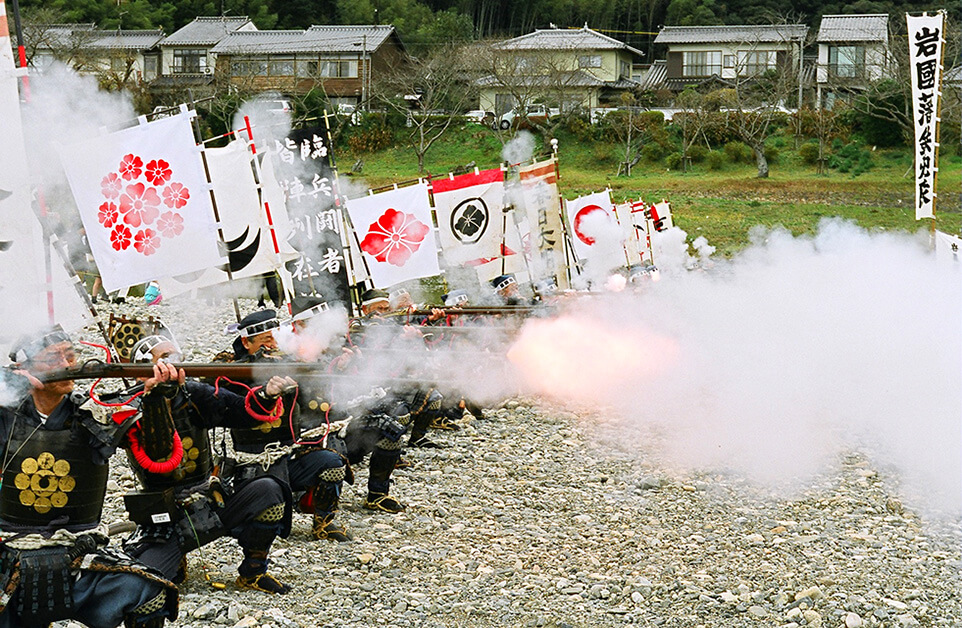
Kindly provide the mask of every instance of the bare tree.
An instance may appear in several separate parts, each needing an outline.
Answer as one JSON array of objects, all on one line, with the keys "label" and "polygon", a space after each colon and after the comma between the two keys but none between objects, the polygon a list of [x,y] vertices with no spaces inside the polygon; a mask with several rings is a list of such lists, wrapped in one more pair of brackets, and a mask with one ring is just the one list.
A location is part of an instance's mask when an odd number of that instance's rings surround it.
[{"label": "bare tree", "polygon": [[[470,56],[471,66],[477,74],[476,82],[479,88],[495,88],[499,94],[494,113],[497,118],[512,110],[517,114],[512,124],[492,127],[500,140],[505,143],[517,127],[529,127],[550,135],[556,126],[566,117],[584,112],[584,88],[580,86],[585,74],[590,72],[573,66],[577,59],[571,54],[559,54],[555,51],[535,48],[507,49],[502,46],[502,42],[481,42],[474,45]],[[545,111],[554,110],[560,115],[528,115],[533,104],[545,104]]]},{"label": "bare tree", "polygon": [[48,57],[58,61],[78,71],[89,70],[93,61],[88,45],[99,36],[93,24],[66,24],[63,13],[59,10],[41,6],[31,11],[23,24],[24,48],[28,65],[36,67],[42,57]]},{"label": "bare tree", "polygon": [[[895,123],[899,128],[906,143],[911,144],[914,140],[914,128],[911,86],[911,70],[909,62],[909,47],[906,37],[906,25],[904,19],[890,22],[889,42],[893,42],[887,50],[887,62],[882,79],[854,83],[843,78],[834,77],[829,83],[834,92],[850,96],[844,99],[855,111],[868,116]],[[957,66],[962,50],[958,25],[946,21],[944,58],[945,67],[943,76]],[[959,98],[943,98],[941,117],[952,120],[958,117]]]},{"label": "bare tree", "polygon": [[408,143],[417,156],[419,173],[424,171],[425,155],[431,147],[450,127],[454,122],[462,119],[462,115],[476,97],[474,88],[464,77],[460,70],[464,47],[453,45],[436,47],[423,57],[411,58],[375,80],[372,86],[372,96],[376,101],[406,117]]},{"label": "bare tree", "polygon": [[[739,53],[736,59],[735,76],[732,80],[733,87],[720,90],[713,95],[723,109],[726,127],[751,149],[755,158],[758,178],[768,178],[769,166],[765,151],[765,142],[777,128],[776,121],[788,111],[786,105],[794,104],[799,83],[799,71],[797,60],[788,61],[792,55],[786,54],[786,63],[778,63],[778,53],[753,48]],[[770,59],[774,56],[776,62],[773,67]]]}]

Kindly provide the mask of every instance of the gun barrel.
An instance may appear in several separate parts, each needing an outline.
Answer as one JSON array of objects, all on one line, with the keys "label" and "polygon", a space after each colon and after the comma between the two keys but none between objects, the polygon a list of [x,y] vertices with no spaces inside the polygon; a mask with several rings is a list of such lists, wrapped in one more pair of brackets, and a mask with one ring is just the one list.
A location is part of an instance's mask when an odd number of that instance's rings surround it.
[{"label": "gun barrel", "polygon": [[[326,372],[320,364],[288,362],[264,363],[187,363],[172,363],[175,368],[183,369],[188,377],[213,378],[224,376],[232,379],[265,382],[272,376],[290,376],[295,379],[307,379],[334,382],[342,381],[359,382],[369,381],[373,385],[389,385],[420,384],[422,380],[411,378],[364,376],[332,374]],[[79,366],[51,371],[36,375],[41,382],[107,378],[148,378],[153,376],[153,364],[106,363],[91,361]]]}]

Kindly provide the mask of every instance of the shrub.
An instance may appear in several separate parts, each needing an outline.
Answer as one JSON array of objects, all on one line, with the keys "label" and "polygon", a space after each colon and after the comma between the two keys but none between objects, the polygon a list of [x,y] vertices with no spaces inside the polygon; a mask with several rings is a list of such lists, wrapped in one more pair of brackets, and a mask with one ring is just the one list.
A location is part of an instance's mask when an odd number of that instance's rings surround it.
[{"label": "shrub", "polygon": [[656,163],[662,160],[668,152],[659,142],[646,142],[642,149],[641,154],[645,160],[652,163]]},{"label": "shrub", "polygon": [[726,162],[726,157],[724,152],[720,151],[710,151],[707,155],[707,164],[709,169],[714,171],[721,170],[724,166]]},{"label": "shrub", "polygon": [[689,147],[688,152],[688,156],[692,163],[700,163],[704,161],[709,151],[705,146],[698,144]]},{"label": "shrub", "polygon": [[607,143],[598,143],[593,146],[591,151],[594,162],[601,164],[609,163],[613,161],[612,149],[612,145]]},{"label": "shrub", "polygon": [[733,163],[751,163],[753,159],[753,154],[751,149],[745,144],[739,141],[731,141],[724,145],[724,151],[729,160]]},{"label": "shrub", "polygon": [[680,152],[675,152],[670,154],[665,158],[665,162],[668,168],[672,170],[682,170],[682,156]]},{"label": "shrub", "polygon": [[348,145],[351,150],[357,153],[364,152],[376,152],[390,147],[393,143],[393,135],[388,129],[377,127],[363,129],[351,134],[348,140]]},{"label": "shrub", "polygon": [[849,143],[839,148],[829,159],[828,164],[830,168],[836,169],[842,173],[852,172],[853,176],[857,176],[867,171],[873,167],[874,163],[872,157],[871,152],[861,147],[854,143]]},{"label": "shrub", "polygon": [[803,163],[810,165],[814,165],[817,164],[819,155],[819,146],[817,142],[806,142],[799,147],[798,154]]}]

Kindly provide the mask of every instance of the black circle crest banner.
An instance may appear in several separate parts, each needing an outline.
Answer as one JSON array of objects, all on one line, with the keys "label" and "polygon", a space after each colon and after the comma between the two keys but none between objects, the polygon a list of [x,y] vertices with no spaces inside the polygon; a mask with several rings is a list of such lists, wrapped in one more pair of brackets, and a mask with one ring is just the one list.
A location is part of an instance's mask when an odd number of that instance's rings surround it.
[{"label": "black circle crest banner", "polygon": [[451,214],[450,221],[451,232],[462,244],[473,244],[479,241],[486,231],[490,223],[490,212],[482,197],[472,197],[464,200],[455,207]]}]

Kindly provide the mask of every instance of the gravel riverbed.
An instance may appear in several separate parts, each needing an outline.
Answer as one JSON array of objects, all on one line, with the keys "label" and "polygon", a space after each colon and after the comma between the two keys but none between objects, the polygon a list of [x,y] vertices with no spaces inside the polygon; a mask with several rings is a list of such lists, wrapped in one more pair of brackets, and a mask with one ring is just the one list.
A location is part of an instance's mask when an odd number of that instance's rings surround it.
[{"label": "gravel riverbed", "polygon": [[[374,514],[361,508],[367,479],[367,465],[358,466],[355,486],[345,486],[339,518],[351,528],[355,541],[343,544],[311,541],[309,517],[295,514],[293,533],[273,545],[273,572],[295,589],[284,597],[239,590],[233,584],[241,553],[232,539],[222,539],[190,555],[189,577],[182,589],[180,626],[286,627],[290,626],[517,627],[671,626],[675,627],[962,626],[962,529],[958,520],[929,519],[902,505],[896,476],[854,450],[789,498],[726,474],[680,474],[657,466],[649,454],[658,442],[623,438],[601,410],[564,408],[541,398],[514,397],[486,410],[481,420],[466,414],[461,431],[431,433],[444,449],[407,451],[413,467],[396,472],[392,492],[409,506],[402,515]],[[174,329],[190,360],[206,360],[231,342],[221,331],[234,318],[229,306],[183,300],[146,308],[137,304],[109,306],[117,313],[159,316]],[[135,486],[127,464],[118,456],[113,467],[105,520],[123,519],[122,494]],[[205,570],[213,581],[227,583],[225,590],[210,587]],[[244,301],[241,312],[255,310],[253,301]],[[100,340],[89,330],[84,339]]]}]

